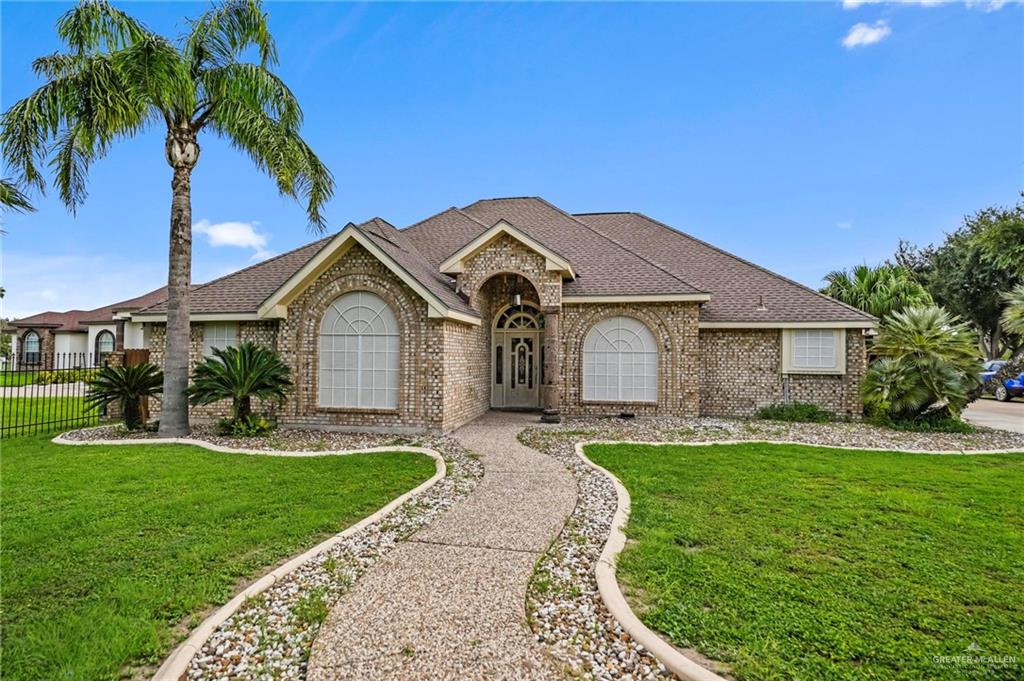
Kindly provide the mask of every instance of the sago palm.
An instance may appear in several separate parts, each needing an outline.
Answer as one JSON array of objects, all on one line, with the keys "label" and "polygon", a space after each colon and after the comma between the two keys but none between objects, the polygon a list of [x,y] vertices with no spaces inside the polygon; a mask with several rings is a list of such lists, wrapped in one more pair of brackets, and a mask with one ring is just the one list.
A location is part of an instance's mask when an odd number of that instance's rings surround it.
[{"label": "sago palm", "polygon": [[105,366],[99,369],[88,383],[85,401],[88,406],[105,406],[116,403],[120,406],[125,424],[130,429],[137,429],[141,424],[141,399],[158,394],[162,391],[163,376],[159,369],[153,364],[147,362],[133,366]]},{"label": "sago palm", "polygon": [[204,405],[227,399],[232,400],[232,419],[238,422],[250,417],[252,398],[283,403],[292,387],[288,368],[274,351],[251,342],[246,342],[236,347],[214,348],[213,355],[196,366],[193,373],[193,382],[188,391],[192,405]]},{"label": "sago palm", "polygon": [[[185,390],[188,382],[189,294],[191,271],[191,175],[200,157],[199,135],[207,130],[230,141],[273,179],[282,194],[306,200],[309,223],[316,229],[324,229],[323,206],[334,190],[331,174],[298,133],[303,116],[294,95],[270,69],[277,63],[277,50],[258,0],[234,0],[214,6],[188,24],[188,31],[175,42],[156,34],[134,18],[103,1],[84,1],[60,19],[56,31],[68,50],[36,59],[33,68],[46,83],[6,111],[0,124],[0,144],[5,161],[18,175],[19,184],[43,190],[42,164],[48,159],[60,197],[72,212],[86,198],[86,178],[90,165],[108,152],[114,142],[129,139],[156,125],[165,129],[165,159],[172,169],[165,375],[160,434],[182,436],[189,430]],[[256,54],[256,61],[244,61],[248,54]]]},{"label": "sago palm", "polygon": [[839,270],[831,272],[825,276],[826,286],[821,289],[822,293],[866,312],[881,319],[888,317],[891,313],[913,306],[924,306],[933,304],[932,297],[922,285],[912,279],[905,269],[897,266],[880,265],[873,268],[867,265],[859,265],[849,270]]}]

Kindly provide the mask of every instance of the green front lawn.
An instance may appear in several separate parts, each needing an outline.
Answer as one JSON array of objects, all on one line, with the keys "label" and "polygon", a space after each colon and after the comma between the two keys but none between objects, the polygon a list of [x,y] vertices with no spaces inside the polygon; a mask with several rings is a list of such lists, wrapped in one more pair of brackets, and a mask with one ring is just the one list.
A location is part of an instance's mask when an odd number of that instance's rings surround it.
[{"label": "green front lawn", "polygon": [[215,453],[193,447],[161,445],[69,447],[50,444],[44,437],[10,439],[2,442],[3,545],[0,554],[3,644],[3,679],[114,680],[134,666],[159,663],[184,633],[176,628],[184,619],[196,624],[207,609],[227,601],[239,586],[271,566],[310,547],[364,517],[430,477],[436,468],[431,458],[415,453],[373,454],[310,458],[282,458]]},{"label": "green front lawn", "polygon": [[38,376],[38,372],[18,371],[0,371],[0,386],[14,386],[14,387],[26,385],[33,383]]},{"label": "green front lawn", "polygon": [[[0,426],[13,428],[8,435],[13,436],[36,432],[55,432],[94,424],[99,417],[98,412],[87,408],[82,396],[66,396],[64,397],[34,397],[0,398]],[[32,424],[39,424],[38,428],[33,428]]]},{"label": "green front lawn", "polygon": [[[1024,674],[1024,455],[940,456],[875,453],[801,446],[747,444],[697,447],[588,446],[587,456],[619,477],[632,496],[632,512],[626,533],[631,541],[619,559],[618,578],[641,619],[677,644],[724,662],[738,679],[1020,679]],[[959,666],[934,656],[1016,657],[1008,667],[989,662]]]}]

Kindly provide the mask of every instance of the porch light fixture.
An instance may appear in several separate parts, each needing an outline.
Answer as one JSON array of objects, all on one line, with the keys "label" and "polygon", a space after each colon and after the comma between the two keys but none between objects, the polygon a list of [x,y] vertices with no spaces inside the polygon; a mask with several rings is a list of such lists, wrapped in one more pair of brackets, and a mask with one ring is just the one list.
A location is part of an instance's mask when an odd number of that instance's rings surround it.
[{"label": "porch light fixture", "polygon": [[522,302],[522,298],[521,294],[514,294],[512,297],[512,305],[516,306],[520,306]]}]

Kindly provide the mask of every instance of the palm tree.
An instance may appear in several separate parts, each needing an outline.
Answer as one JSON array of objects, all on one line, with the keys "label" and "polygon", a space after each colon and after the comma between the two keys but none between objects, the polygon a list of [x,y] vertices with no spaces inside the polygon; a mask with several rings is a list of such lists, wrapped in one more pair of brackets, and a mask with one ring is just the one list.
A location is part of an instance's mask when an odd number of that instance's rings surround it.
[{"label": "palm tree", "polygon": [[89,382],[85,403],[90,406],[106,406],[115,402],[120,405],[126,426],[133,430],[141,426],[141,399],[161,393],[164,376],[155,365],[146,362],[135,366],[105,366],[99,369]]},{"label": "palm tree", "polygon": [[1014,335],[1024,336],[1024,284],[1020,284],[1010,291],[1004,293],[1000,296],[1006,304],[1000,318],[1001,326],[1006,333]]},{"label": "palm tree", "polygon": [[899,266],[880,265],[876,267],[865,265],[859,265],[849,270],[840,270],[834,271],[825,276],[826,286],[821,289],[822,293],[866,312],[880,319],[884,319],[894,312],[913,306],[925,306],[933,304],[932,297],[922,285],[913,279],[906,270]]},{"label": "palm tree", "polygon": [[969,399],[971,392],[978,384],[977,373],[982,360],[974,329],[938,306],[908,308],[894,313],[883,323],[872,349],[881,359],[873,364],[866,374],[862,390],[866,403],[899,418],[913,417],[933,407],[941,407],[951,416],[957,416]]},{"label": "palm tree", "polygon": [[[129,139],[156,124],[165,126],[165,157],[172,171],[164,393],[159,433],[178,437],[188,432],[187,400],[191,261],[191,174],[200,156],[199,134],[208,130],[229,141],[275,181],[281,194],[306,200],[309,224],[319,231],[326,226],[321,210],[334,191],[331,174],[298,133],[303,114],[293,94],[271,69],[277,62],[277,51],[259,0],[228,0],[190,21],[187,32],[174,44],[103,0],[84,0],[60,19],[56,29],[68,51],[36,59],[34,70],[47,81],[40,88],[11,107],[0,122],[0,146],[6,162],[19,173],[19,184],[44,190],[40,165],[49,155],[60,197],[72,213],[86,197],[86,176],[91,163],[105,155],[115,141]],[[256,62],[242,60],[245,55],[256,53]]]},{"label": "palm tree", "polygon": [[232,400],[232,420],[238,423],[250,417],[252,398],[283,403],[292,387],[288,367],[274,351],[251,342],[245,342],[237,347],[213,348],[213,355],[197,365],[193,373],[193,383],[187,390],[193,405],[204,405],[227,399]]}]

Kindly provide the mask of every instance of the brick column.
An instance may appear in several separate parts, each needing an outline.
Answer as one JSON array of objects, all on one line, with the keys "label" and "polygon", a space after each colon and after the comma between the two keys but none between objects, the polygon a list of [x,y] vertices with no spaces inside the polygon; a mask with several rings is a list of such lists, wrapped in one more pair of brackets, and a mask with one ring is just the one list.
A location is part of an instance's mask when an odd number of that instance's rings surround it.
[{"label": "brick column", "polygon": [[544,357],[544,381],[542,386],[543,408],[542,422],[550,423],[560,423],[561,368],[560,353],[561,345],[559,327],[559,307],[551,307],[544,310],[544,335],[543,339]]},{"label": "brick column", "polygon": [[125,320],[116,320],[115,325],[115,351],[124,351],[124,340]]}]

